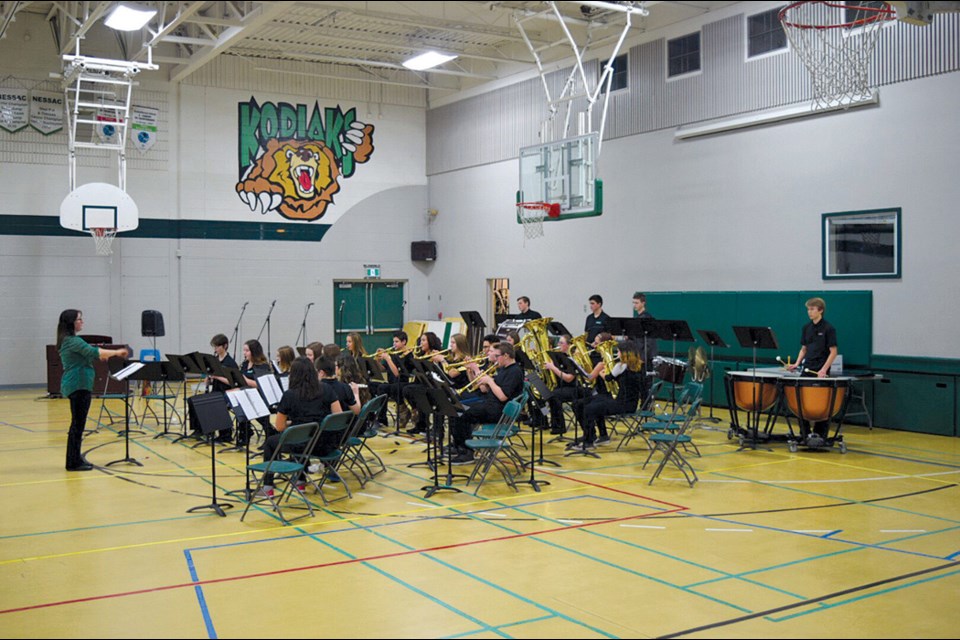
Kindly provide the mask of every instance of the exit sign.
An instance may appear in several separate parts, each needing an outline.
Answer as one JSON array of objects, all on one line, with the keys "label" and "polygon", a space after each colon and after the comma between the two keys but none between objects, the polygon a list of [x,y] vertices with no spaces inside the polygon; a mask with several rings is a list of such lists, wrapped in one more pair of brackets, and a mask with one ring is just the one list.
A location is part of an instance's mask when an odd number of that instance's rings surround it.
[{"label": "exit sign", "polygon": [[379,279],[381,276],[381,265],[365,264],[364,266],[366,279]]}]

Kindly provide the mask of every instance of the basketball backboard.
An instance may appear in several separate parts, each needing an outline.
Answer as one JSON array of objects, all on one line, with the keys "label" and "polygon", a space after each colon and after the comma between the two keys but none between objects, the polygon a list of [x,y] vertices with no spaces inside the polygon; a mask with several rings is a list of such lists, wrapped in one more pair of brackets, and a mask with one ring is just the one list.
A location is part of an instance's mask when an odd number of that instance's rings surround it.
[{"label": "basketball backboard", "polygon": [[119,232],[135,230],[138,226],[138,208],[132,198],[118,187],[107,183],[88,183],[74,189],[62,202],[60,208],[60,224],[65,228],[83,232],[89,232],[96,228],[115,229]]},{"label": "basketball backboard", "polygon": [[596,162],[599,139],[599,133],[589,134],[522,148],[519,155],[519,183],[518,202],[535,202],[560,203],[560,218],[548,217],[546,221],[600,215],[602,211],[602,182],[596,178]]}]

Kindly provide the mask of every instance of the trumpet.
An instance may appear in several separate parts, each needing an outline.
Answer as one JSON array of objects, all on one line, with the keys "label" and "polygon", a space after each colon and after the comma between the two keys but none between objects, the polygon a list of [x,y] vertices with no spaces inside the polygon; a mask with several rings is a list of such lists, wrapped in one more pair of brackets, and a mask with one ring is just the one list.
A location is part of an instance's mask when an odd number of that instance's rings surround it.
[{"label": "trumpet", "polygon": [[476,357],[444,364],[444,370],[448,372],[452,370],[466,370],[470,364],[482,362],[482,361],[486,360],[486,355],[478,355]]},{"label": "trumpet", "polygon": [[452,350],[448,348],[441,351],[437,351],[427,354],[423,354],[415,356],[417,360],[424,360],[431,359],[435,356],[440,355],[444,355]]},{"label": "trumpet", "polygon": [[480,381],[483,377],[491,374],[499,365],[495,363],[488,368],[484,371],[478,376],[461,389],[461,393],[472,391],[479,387]]},{"label": "trumpet", "polygon": [[408,354],[412,350],[411,348],[403,349],[382,349],[382,348],[371,354],[365,354],[361,357],[370,358],[380,358],[385,355],[395,355],[404,356]]}]

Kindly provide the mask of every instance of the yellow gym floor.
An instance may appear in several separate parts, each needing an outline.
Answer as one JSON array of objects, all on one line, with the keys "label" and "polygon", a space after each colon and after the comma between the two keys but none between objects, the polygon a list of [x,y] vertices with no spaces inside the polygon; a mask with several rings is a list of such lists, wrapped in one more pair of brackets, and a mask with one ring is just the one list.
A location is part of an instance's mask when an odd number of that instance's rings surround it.
[{"label": "yellow gym floor", "polygon": [[[546,444],[545,455],[562,466],[537,465],[535,478],[550,482],[538,492],[525,483],[514,493],[494,471],[479,494],[443,492],[424,498],[431,476],[421,465],[425,447],[405,437],[378,437],[371,443],[390,468],[363,488],[347,474],[354,498],[319,507],[316,515],[284,527],[271,511],[256,507],[240,522],[243,504],[224,492],[243,487],[244,454],[217,454],[217,500],[234,503],[225,516],[186,510],[211,503],[210,449],[158,438],[152,422],[130,440],[130,455],[144,465],[106,463],[125,457],[120,423],[86,435],[83,448],[96,470],[70,473],[63,469],[69,402],[46,399],[38,388],[0,391],[0,494],[3,506],[0,567],[0,637],[540,637],[827,638],[956,637],[960,622],[956,596],[960,588],[960,439],[880,429],[845,428],[848,451],[790,452],[784,443],[742,452],[727,436],[726,411],[714,410],[724,423],[703,422],[692,434],[703,456],[690,458],[701,479],[692,489],[674,467],[648,486],[653,467],[641,468],[647,453],[635,439],[629,451],[615,452],[619,438],[597,450],[601,458],[564,457],[561,444]],[[101,400],[93,399],[90,428],[95,426]],[[329,496],[340,497],[343,488],[333,484]]]}]

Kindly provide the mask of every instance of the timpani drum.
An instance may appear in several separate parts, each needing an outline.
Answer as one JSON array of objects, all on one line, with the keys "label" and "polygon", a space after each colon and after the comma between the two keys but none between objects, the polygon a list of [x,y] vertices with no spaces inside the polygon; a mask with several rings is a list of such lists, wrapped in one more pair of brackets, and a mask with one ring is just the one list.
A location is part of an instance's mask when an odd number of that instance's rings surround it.
[{"label": "timpani drum", "polygon": [[683,382],[688,364],[682,360],[658,356],[653,357],[653,367],[659,378],[667,382],[677,385],[683,384]]},{"label": "timpani drum", "polygon": [[[764,371],[727,371],[724,379],[731,422],[731,427],[727,434],[729,440],[738,436],[742,447],[749,441],[750,445],[755,447],[758,442],[776,439],[772,431],[779,411],[780,391],[778,374]],[[761,420],[765,425],[761,431]]]},{"label": "timpani drum", "polygon": [[810,423],[836,421],[838,426],[835,435],[822,444],[829,446],[835,442],[839,442],[841,452],[845,452],[846,448],[839,433],[849,396],[850,378],[822,378],[804,377],[786,378],[781,380],[784,402],[791,413],[801,421],[806,421]]},{"label": "timpani drum", "polygon": [[779,376],[768,374],[764,372],[740,371],[730,371],[725,374],[728,385],[728,399],[736,408],[750,412],[764,412],[770,410],[778,400],[778,388],[777,384]]}]

